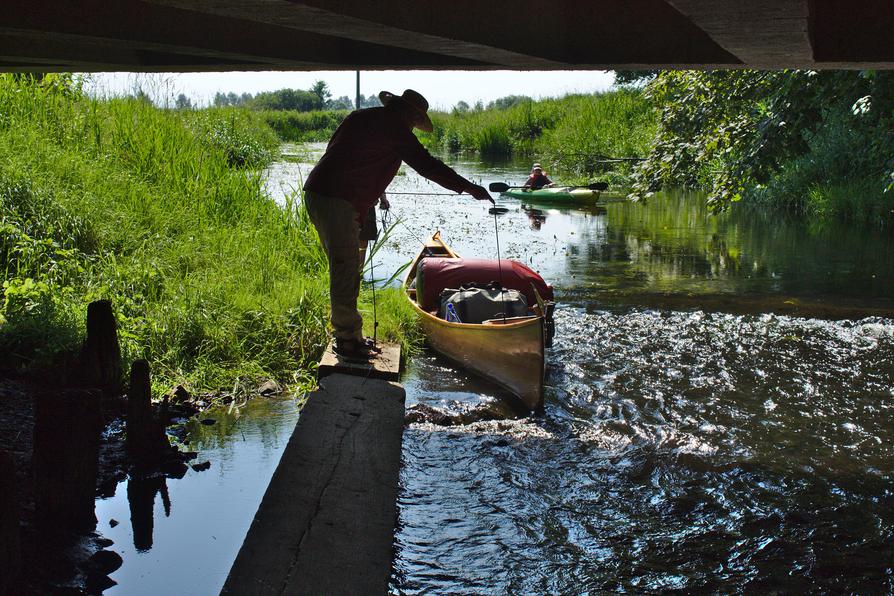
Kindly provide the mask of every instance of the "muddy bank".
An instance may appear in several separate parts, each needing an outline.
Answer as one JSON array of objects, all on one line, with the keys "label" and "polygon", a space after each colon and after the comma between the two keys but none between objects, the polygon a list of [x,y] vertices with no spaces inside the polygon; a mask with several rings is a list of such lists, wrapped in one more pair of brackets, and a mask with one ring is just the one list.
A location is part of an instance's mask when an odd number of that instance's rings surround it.
[{"label": "muddy bank", "polygon": [[[17,582],[10,593],[44,594],[49,592],[74,593],[97,589],[106,584],[107,574],[115,569],[116,554],[104,550],[112,544],[95,531],[95,518],[92,512],[92,500],[99,489],[126,475],[127,464],[122,434],[113,431],[116,425],[114,418],[96,430],[95,463],[87,472],[93,479],[76,478],[83,470],[68,469],[73,460],[59,456],[62,450],[83,451],[83,445],[70,445],[71,434],[54,439],[45,435],[55,431],[52,424],[43,430],[38,429],[38,402],[57,389],[31,379],[6,375],[0,381],[0,451],[10,454],[15,470],[15,496],[16,520],[19,532],[19,566]],[[48,502],[48,497],[55,495],[69,502]],[[53,484],[59,482],[70,484],[67,491]],[[77,424],[60,416],[59,424]],[[77,485],[82,488],[80,496],[72,488]],[[53,491],[54,495],[45,495],[45,491]]]},{"label": "muddy bank", "polygon": [[[96,593],[116,585],[109,576],[123,564],[113,541],[103,536],[103,528],[98,528],[94,500],[113,498],[121,483],[129,479],[128,497],[132,502],[131,518],[138,543],[141,534],[151,533],[152,504],[155,493],[163,493],[166,480],[182,478],[190,469],[198,473],[211,467],[183,442],[190,424],[212,426],[218,421],[205,411],[212,403],[233,402],[233,395],[191,395],[181,387],[174,388],[166,398],[151,405],[150,416],[157,425],[155,452],[148,460],[141,458],[127,442],[128,394],[105,397],[95,390],[72,387],[65,388],[38,379],[66,378],[64,373],[28,377],[0,371],[0,451],[7,455],[13,471],[9,483],[15,488],[14,500],[7,495],[4,505],[15,510],[7,516],[18,529],[17,544],[0,543],[0,558],[4,558],[5,581],[12,583],[13,569],[19,568],[14,587],[4,588],[15,594],[75,593]],[[281,387],[268,381],[251,393],[266,397],[281,393]]]}]

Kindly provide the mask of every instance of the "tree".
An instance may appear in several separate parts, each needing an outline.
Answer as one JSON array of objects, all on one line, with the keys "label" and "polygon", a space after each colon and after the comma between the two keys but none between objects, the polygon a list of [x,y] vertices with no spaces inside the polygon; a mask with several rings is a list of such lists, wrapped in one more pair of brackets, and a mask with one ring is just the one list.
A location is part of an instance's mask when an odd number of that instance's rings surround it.
[{"label": "tree", "polygon": [[317,104],[315,109],[323,109],[327,104],[331,96],[331,92],[329,91],[328,86],[323,80],[317,80],[308,91],[317,97]]},{"label": "tree", "polygon": [[614,70],[615,78],[614,83],[618,86],[638,86],[646,84],[655,78],[661,71],[655,70]]},{"label": "tree", "polygon": [[182,93],[180,93],[176,99],[175,104],[176,108],[180,110],[192,109],[192,103],[189,97]]},{"label": "tree", "polygon": [[488,109],[494,108],[492,109],[504,110],[519,104],[533,101],[532,97],[521,95],[512,95],[500,98],[488,103]]},{"label": "tree", "polygon": [[343,96],[329,101],[326,107],[333,110],[350,110],[354,109],[354,102],[347,96]]},{"label": "tree", "polygon": [[213,106],[219,107],[228,105],[228,100],[226,95],[219,91],[215,95],[213,101]]},{"label": "tree", "polygon": [[285,110],[308,111],[321,108],[318,95],[310,91],[295,89],[282,89],[275,91],[258,93],[252,101],[251,107],[255,109],[268,110]]},{"label": "tree", "polygon": [[453,109],[453,113],[457,114],[461,114],[469,112],[470,107],[468,103],[464,101],[460,100],[456,104]]},{"label": "tree", "polygon": [[360,96],[360,107],[365,108],[378,107],[382,105],[377,95],[371,95],[366,98],[362,93]]},{"label": "tree", "polygon": [[790,206],[797,210],[816,187],[833,186],[846,182],[865,183],[869,180],[877,189],[888,183],[880,179],[894,150],[894,73],[882,71],[805,71],[718,70],[714,71],[662,71],[646,88],[646,94],[660,111],[660,124],[648,159],[638,167],[634,189],[638,195],[657,190],[663,185],[708,189],[708,205],[716,210],[771,187],[780,191]]}]

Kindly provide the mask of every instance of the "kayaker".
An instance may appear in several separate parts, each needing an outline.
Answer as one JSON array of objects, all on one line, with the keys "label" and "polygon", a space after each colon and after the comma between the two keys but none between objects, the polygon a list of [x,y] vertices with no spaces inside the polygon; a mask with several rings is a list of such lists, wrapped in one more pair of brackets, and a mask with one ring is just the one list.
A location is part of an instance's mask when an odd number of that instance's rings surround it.
[{"label": "kayaker", "polygon": [[551,186],[555,183],[545,175],[540,164],[534,162],[530,176],[524,184],[522,188],[530,188],[534,190]]},{"label": "kayaker", "polygon": [[323,156],[310,173],[304,186],[305,205],[327,255],[330,269],[330,284],[331,320],[335,336],[335,352],[348,359],[369,359],[375,351],[371,341],[362,335],[362,318],[357,308],[361,276],[359,263],[360,221],[385,190],[396,174],[402,161],[427,178],[450,190],[467,193],[479,200],[493,200],[486,189],[465,179],[426,150],[411,131],[414,127],[431,133],[433,125],[427,113],[429,103],[420,93],[408,89],[400,96],[383,90],[379,95],[382,107],[357,110],[348,115],[334,133]]}]

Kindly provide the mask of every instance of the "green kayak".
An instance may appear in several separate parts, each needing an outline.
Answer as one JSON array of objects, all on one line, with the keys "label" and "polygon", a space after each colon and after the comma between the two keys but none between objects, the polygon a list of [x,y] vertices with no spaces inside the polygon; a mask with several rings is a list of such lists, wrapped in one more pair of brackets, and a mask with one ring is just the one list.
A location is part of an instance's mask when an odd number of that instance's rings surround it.
[{"label": "green kayak", "polygon": [[565,187],[552,187],[535,190],[518,188],[510,189],[500,194],[519,199],[541,202],[570,203],[592,203],[597,201],[601,192],[585,187],[575,187],[567,186]]}]

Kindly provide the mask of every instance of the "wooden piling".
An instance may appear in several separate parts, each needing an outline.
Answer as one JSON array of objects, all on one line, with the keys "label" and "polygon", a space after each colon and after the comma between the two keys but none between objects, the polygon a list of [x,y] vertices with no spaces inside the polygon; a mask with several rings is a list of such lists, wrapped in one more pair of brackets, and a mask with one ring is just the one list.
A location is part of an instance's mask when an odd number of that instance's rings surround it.
[{"label": "wooden piling", "polygon": [[100,437],[102,426],[101,395],[99,391],[83,389],[41,394],[37,398],[32,464],[35,489],[35,504],[37,519],[43,530],[52,533],[83,532],[94,530],[96,522],[94,507]]},{"label": "wooden piling", "polygon": [[117,326],[110,300],[99,300],[89,304],[87,315],[87,335],[81,351],[81,375],[86,386],[101,388],[106,396],[116,395],[120,389],[122,374],[121,355],[117,332]]},{"label": "wooden piling", "polygon": [[170,449],[165,433],[163,423],[157,420],[152,410],[151,399],[151,385],[149,363],[144,360],[136,360],[131,367],[127,409],[126,438],[126,444],[128,455],[139,466],[150,466],[160,462]]},{"label": "wooden piling", "polygon": [[17,493],[17,486],[14,463],[12,457],[4,451],[0,451],[0,571],[0,595],[16,593],[20,571],[21,559],[20,551],[19,508]]}]

